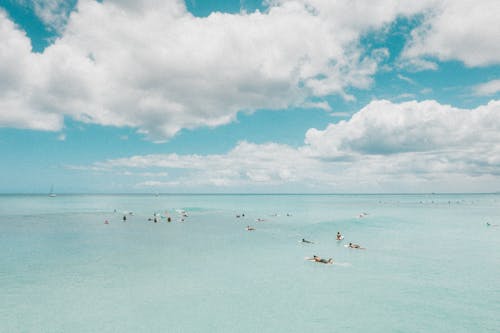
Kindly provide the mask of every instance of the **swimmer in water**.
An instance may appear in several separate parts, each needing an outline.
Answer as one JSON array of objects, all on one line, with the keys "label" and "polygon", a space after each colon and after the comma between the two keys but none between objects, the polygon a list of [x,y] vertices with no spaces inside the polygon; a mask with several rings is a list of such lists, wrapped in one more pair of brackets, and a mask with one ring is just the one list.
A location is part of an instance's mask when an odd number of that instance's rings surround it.
[{"label": "swimmer in water", "polygon": [[349,247],[348,245],[349,248],[362,249],[366,249],[357,244],[349,243]]},{"label": "swimmer in water", "polygon": [[314,254],[312,258],[306,258],[306,260],[311,261],[317,262],[318,263],[329,264],[333,264],[333,258],[326,259],[322,259],[321,257],[315,255]]},{"label": "swimmer in water", "polygon": [[257,230],[255,228],[248,226],[246,228],[247,231],[252,231]]},{"label": "swimmer in water", "polygon": [[303,238],[302,238],[301,242],[304,243],[310,244],[314,244],[314,242],[307,240]]},{"label": "swimmer in water", "polygon": [[340,232],[337,232],[336,239],[338,240],[342,240],[343,238],[343,237]]},{"label": "swimmer in water", "polygon": [[329,260],[323,259],[316,260],[316,262],[326,264],[332,264],[334,263],[332,258],[327,259]]}]

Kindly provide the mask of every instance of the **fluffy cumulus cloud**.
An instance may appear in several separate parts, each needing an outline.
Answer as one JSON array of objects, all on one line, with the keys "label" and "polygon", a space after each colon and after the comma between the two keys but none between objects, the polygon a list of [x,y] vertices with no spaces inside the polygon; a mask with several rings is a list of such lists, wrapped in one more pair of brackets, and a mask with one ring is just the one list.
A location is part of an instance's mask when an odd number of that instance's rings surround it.
[{"label": "fluffy cumulus cloud", "polygon": [[[486,105],[473,110],[458,109],[447,105],[442,105],[435,101],[427,101],[419,102],[413,101],[396,104],[384,100],[372,102],[355,114],[350,120],[330,125],[323,131],[312,129],[307,132],[306,141],[314,151],[318,152],[322,156],[335,157],[353,153],[372,155],[385,155],[409,152],[424,152],[455,149],[462,150],[466,147],[477,149],[482,143],[493,144],[497,139],[500,143],[500,102],[493,101]],[[492,148],[499,145],[495,144]]]},{"label": "fluffy cumulus cloud", "polygon": [[[369,88],[379,63],[388,56],[388,49],[366,50],[360,43],[360,36],[374,29],[382,29],[401,16],[423,15],[423,23],[413,31],[411,43],[405,49],[403,59],[422,68],[435,68],[436,64],[428,60],[428,56],[444,60],[457,59],[470,66],[496,64],[500,58],[500,45],[495,42],[500,32],[495,14],[499,12],[499,2],[494,0],[468,1],[429,0],[421,1],[372,1],[268,0],[266,12],[230,14],[215,13],[203,18],[195,17],[187,11],[183,0],[102,1],[80,0],[68,18],[69,2],[59,0],[41,1],[30,1],[36,13],[46,24],[59,32],[59,37],[41,53],[32,53],[29,37],[0,9],[0,126],[46,130],[61,130],[66,116],[79,121],[109,126],[126,126],[135,128],[151,139],[160,140],[168,139],[182,129],[225,124],[235,119],[237,112],[261,109],[284,109],[290,106],[307,106],[310,100],[336,94],[347,100],[355,99],[348,90]],[[320,102],[315,105],[329,111],[330,106]]]},{"label": "fluffy cumulus cloud", "polygon": [[29,102],[34,94],[39,94],[40,88],[43,84],[43,73],[41,73],[40,56],[36,54],[31,53],[31,45],[26,35],[15,26],[13,22],[8,19],[6,13],[0,9],[0,120],[0,126],[37,129],[38,130],[58,130],[63,124],[62,117],[56,110],[46,109],[44,105],[34,105]]},{"label": "fluffy cumulus cloud", "polygon": [[424,58],[429,57],[436,58],[440,60],[460,60],[468,66],[486,66],[500,63],[500,45],[497,41],[500,34],[500,26],[498,22],[498,14],[500,10],[500,2],[496,0],[464,1],[447,0],[439,0],[429,7],[424,16],[423,23],[412,32],[412,39],[404,51],[404,58],[418,67],[425,69],[434,69],[436,65]]},{"label": "fluffy cumulus cloud", "polygon": [[91,168],[106,172],[115,172],[119,170],[142,170],[150,168],[167,170],[169,178],[160,180],[152,179],[138,183],[144,187],[153,186],[166,191],[185,187],[195,189],[205,186],[222,189],[251,187],[260,190],[293,189],[297,191],[315,191],[332,192],[355,191],[363,192],[394,191],[412,192],[417,191],[477,191],[487,189],[495,192],[500,187],[500,101],[494,101],[474,109],[459,109],[433,101],[394,103],[382,100],[372,102],[360,110],[349,120],[330,125],[323,130],[311,129],[305,134],[305,144],[297,148],[274,143],[256,144],[241,142],[227,154],[211,155],[179,155],[175,154],[138,156],[95,163]]},{"label": "fluffy cumulus cloud", "polygon": [[350,159],[357,173],[365,179],[379,179],[379,182],[404,182],[405,178],[410,183],[426,183],[430,190],[433,185],[446,184],[452,190],[477,190],[484,186],[493,190],[495,186],[499,186],[500,160],[500,101],[492,101],[486,105],[471,110],[459,109],[433,101],[411,102],[396,104],[386,101],[374,101],[362,109],[349,120],[330,125],[324,130],[310,129],[306,135],[306,142],[311,152],[320,159],[331,161]]},{"label": "fluffy cumulus cloud", "polygon": [[399,15],[412,15],[426,8],[427,2],[416,4],[412,1],[401,3],[387,0],[382,3],[342,1],[270,1],[266,12],[233,14],[213,13],[205,18],[196,18],[186,10],[184,2],[179,0],[106,1],[80,0],[69,17],[63,17],[69,9],[60,1],[55,0],[47,2],[33,1],[36,11],[43,20],[60,32],[60,37],[40,54],[32,53],[28,37],[0,10],[0,86],[7,87],[0,92],[0,126],[53,130],[62,129],[64,116],[80,121],[104,125],[133,127],[153,139],[168,139],[181,129],[225,124],[235,119],[238,110],[282,109],[292,105],[306,105],[308,98],[337,94],[347,99],[354,99],[347,91],[351,88],[369,88],[379,60],[387,56],[387,49],[376,50],[368,54],[359,45],[359,36],[371,29],[378,29],[391,22]]}]

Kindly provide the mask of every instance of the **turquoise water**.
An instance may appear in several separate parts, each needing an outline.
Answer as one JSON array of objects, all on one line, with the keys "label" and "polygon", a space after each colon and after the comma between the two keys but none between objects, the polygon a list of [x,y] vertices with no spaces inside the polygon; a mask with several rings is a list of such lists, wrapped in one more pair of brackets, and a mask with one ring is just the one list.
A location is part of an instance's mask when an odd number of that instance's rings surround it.
[{"label": "turquoise water", "polygon": [[[492,226],[500,223],[500,195],[102,195],[16,196],[0,195],[0,332],[339,332],[347,330],[351,332],[500,332],[500,227]],[[314,254],[335,259],[335,265],[324,265],[303,260]],[[147,221],[157,212],[165,216],[165,211],[175,219],[172,223]],[[344,247],[350,241],[360,244],[367,250],[357,250]],[[176,209],[187,211],[189,216],[182,223]],[[338,230],[346,236],[341,243],[334,239]],[[303,237],[316,243],[306,246],[298,242]],[[250,233],[244,229],[248,224],[258,229]],[[122,221],[123,214],[131,211],[126,222]],[[364,218],[357,217],[364,212],[369,213]]]}]

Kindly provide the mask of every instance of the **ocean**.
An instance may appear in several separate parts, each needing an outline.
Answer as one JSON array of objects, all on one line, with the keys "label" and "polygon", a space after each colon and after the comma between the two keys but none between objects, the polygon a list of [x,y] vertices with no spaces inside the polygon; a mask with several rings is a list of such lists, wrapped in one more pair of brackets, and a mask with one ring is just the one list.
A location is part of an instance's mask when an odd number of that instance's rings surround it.
[{"label": "ocean", "polygon": [[[343,195],[159,195],[0,195],[0,332],[343,332],[500,332],[500,194]],[[314,255],[335,260],[333,266],[304,260]],[[367,249],[345,248],[351,241]],[[336,240],[337,231],[346,237],[341,241]],[[299,242],[304,238],[315,243],[309,244]],[[255,227],[255,231],[247,231],[246,226]]]}]

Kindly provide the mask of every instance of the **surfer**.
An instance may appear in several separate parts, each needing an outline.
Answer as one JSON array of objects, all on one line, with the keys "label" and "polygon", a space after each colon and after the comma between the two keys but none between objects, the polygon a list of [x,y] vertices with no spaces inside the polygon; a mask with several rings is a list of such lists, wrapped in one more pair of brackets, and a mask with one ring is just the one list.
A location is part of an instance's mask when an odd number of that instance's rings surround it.
[{"label": "surfer", "polygon": [[326,259],[322,259],[321,257],[315,255],[314,254],[312,258],[306,258],[306,260],[311,261],[317,262],[318,263],[329,264],[333,264],[333,258]]},{"label": "surfer", "polygon": [[357,244],[349,243],[348,247],[350,248],[361,249],[366,249]]},{"label": "surfer", "polygon": [[303,238],[302,238],[301,242],[304,243],[310,244],[314,244],[314,242],[307,240]]},{"label": "surfer", "polygon": [[247,231],[252,231],[257,230],[255,228],[248,226],[246,228]]},{"label": "surfer", "polygon": [[325,259],[322,259],[316,260],[316,262],[326,264],[332,264],[334,263],[332,258],[327,259],[329,260]]}]

